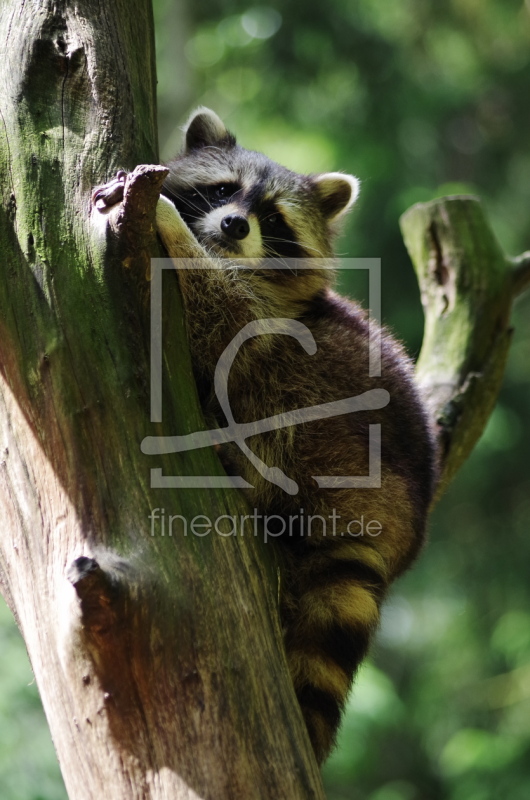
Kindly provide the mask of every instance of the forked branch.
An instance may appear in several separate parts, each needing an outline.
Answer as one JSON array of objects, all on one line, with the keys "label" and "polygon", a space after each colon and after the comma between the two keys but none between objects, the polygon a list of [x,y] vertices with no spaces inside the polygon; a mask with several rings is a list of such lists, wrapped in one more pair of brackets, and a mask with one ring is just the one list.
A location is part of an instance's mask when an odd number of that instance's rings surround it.
[{"label": "forked branch", "polygon": [[481,435],[498,397],[511,340],[510,315],[514,299],[530,284],[530,252],[509,260],[503,253],[484,214],[480,201],[474,197],[456,195],[413,206],[401,218],[401,229],[418,278],[425,315],[425,328],[423,345],[417,365],[417,376],[436,424],[441,470],[435,502],[439,499]]}]

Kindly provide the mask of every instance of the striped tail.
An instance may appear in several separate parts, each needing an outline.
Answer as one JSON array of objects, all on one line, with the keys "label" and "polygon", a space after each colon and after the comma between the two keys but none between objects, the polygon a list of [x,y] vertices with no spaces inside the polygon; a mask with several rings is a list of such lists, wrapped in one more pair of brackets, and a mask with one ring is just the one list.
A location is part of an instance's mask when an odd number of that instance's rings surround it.
[{"label": "striped tail", "polygon": [[342,712],[355,672],[367,653],[371,639],[379,620],[380,606],[387,584],[385,564],[380,554],[366,542],[337,543],[328,541],[314,548],[308,547],[290,558],[289,595],[284,598],[282,609],[286,630],[285,638],[288,662],[295,689],[318,763],[322,763],[333,747]]}]

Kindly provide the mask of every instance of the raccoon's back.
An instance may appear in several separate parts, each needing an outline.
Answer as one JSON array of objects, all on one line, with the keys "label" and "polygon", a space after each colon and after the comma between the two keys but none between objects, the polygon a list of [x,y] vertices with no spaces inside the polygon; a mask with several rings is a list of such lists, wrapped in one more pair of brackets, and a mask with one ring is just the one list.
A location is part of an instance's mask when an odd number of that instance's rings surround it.
[{"label": "raccoon's back", "polygon": [[[435,474],[434,441],[430,422],[414,380],[412,363],[400,344],[383,329],[378,328],[357,305],[327,290],[319,296],[299,319],[311,331],[317,346],[316,354],[308,355],[294,337],[283,335],[267,337],[267,348],[261,349],[257,339],[247,343],[248,352],[242,352],[240,370],[236,358],[228,384],[228,396],[237,422],[250,422],[280,413],[355,397],[374,389],[386,389],[390,398],[387,406],[381,409],[360,411],[304,423],[252,437],[248,444],[267,464],[280,467],[299,485],[299,494],[291,495],[263,480],[235,445],[231,451],[231,460],[236,461],[255,488],[256,507],[263,505],[277,513],[289,513],[298,507],[327,508],[337,500],[343,505],[362,508],[372,504],[375,508],[388,506],[381,494],[392,492],[391,485],[401,483],[410,508],[402,519],[411,517],[414,530],[421,536],[433,489]],[[382,489],[319,489],[314,476],[368,476],[370,469],[370,442],[374,424],[380,426]],[[215,409],[215,397],[209,404]]]},{"label": "raccoon's back", "polygon": [[[282,548],[285,567],[282,596],[282,613],[290,671],[318,761],[322,761],[331,749],[353,675],[366,653],[379,618],[381,603],[392,580],[411,564],[422,544],[434,477],[434,445],[427,416],[413,380],[412,365],[400,345],[384,332],[372,339],[377,364],[380,346],[380,375],[370,375],[369,323],[360,308],[331,293],[325,293],[301,319],[310,329],[318,346],[313,356],[305,354],[299,344],[285,336],[277,337],[266,359],[257,362],[251,374],[234,372],[228,389],[237,421],[248,422],[282,412],[357,396],[374,388],[386,388],[391,399],[385,408],[312,421],[248,439],[249,446],[267,465],[278,467],[300,488],[293,496],[263,479],[234,446],[230,454],[232,471],[242,475],[256,488],[249,492],[251,504],[266,516],[265,531]],[[321,476],[372,479],[380,488],[319,488],[318,481]],[[370,437],[374,435],[374,426],[380,426],[380,461],[370,457]]]}]

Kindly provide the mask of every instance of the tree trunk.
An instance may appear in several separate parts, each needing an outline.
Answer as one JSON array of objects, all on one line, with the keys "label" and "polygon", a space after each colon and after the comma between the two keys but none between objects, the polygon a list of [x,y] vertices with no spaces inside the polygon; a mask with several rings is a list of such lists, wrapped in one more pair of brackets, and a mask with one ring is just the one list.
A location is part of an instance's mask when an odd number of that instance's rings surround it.
[{"label": "tree trunk", "polygon": [[156,161],[154,49],[149,0],[118,0],[112,3],[4,0],[0,28],[3,53],[0,80],[2,103],[0,158],[2,276],[0,282],[0,514],[4,525],[0,546],[1,587],[24,635],[70,798],[321,798],[320,779],[286,668],[277,616],[277,575],[270,554],[248,524],[242,536],[162,536],[151,515],[154,508],[187,518],[246,514],[246,507],[236,490],[194,490],[170,493],[150,488],[149,467],[162,467],[163,474],[221,475],[220,466],[210,449],[152,459],[142,455],[139,446],[145,435],[178,434],[202,428],[185,342],[183,322],[175,275],[164,277],[164,427],[149,422],[148,255],[156,253],[153,222],[154,201],[161,180],[156,170],[138,175],[142,187],[135,226],[126,220],[117,241],[103,232],[91,210],[91,189],[121,169]]},{"label": "tree trunk", "polygon": [[[222,475],[211,448],[150,459],[139,451],[144,436],[184,434],[202,427],[186,346],[176,276],[165,275],[163,298],[163,425],[149,422],[149,256],[155,254],[154,207],[162,174],[157,168],[138,170],[130,185],[129,209],[112,237],[91,212],[91,189],[121,169],[156,161],[152,24],[149,0],[118,0],[114,3],[4,0],[1,19],[0,224],[0,441],[1,587],[25,638],[70,798],[85,798],[322,798],[322,787],[286,667],[277,615],[278,579],[273,557],[248,523],[239,536],[162,535],[161,518],[243,516],[248,512],[236,490],[210,489],[173,492],[150,488],[150,467],[161,468],[163,475]],[[528,283],[528,258],[508,264],[472,200],[456,199],[414,208],[403,220],[406,239],[420,277],[427,313],[427,335],[418,373],[438,422],[444,487],[472,447],[496,399],[509,340],[509,312],[513,296]]]}]

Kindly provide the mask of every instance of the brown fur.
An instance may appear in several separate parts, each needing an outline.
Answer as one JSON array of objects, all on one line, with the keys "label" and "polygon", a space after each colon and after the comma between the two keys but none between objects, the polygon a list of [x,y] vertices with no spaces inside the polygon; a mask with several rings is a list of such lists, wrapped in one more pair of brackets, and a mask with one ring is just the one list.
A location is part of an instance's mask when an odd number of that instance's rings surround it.
[{"label": "brown fur", "polygon": [[[308,325],[319,347],[315,355],[307,355],[297,341],[286,335],[265,335],[244,343],[231,369],[228,394],[236,422],[251,422],[282,412],[354,396],[373,388],[387,388],[391,399],[387,408],[306,423],[252,437],[246,444],[268,465],[280,468],[301,487],[297,495],[289,495],[260,475],[234,443],[224,448],[222,457],[229,471],[242,476],[256,488],[248,491],[250,503],[261,513],[284,518],[317,515],[328,519],[334,508],[345,524],[351,520],[377,520],[383,528],[379,536],[348,536],[338,522],[336,536],[324,535],[317,519],[309,537],[292,518],[290,531],[274,541],[281,549],[285,566],[281,603],[287,654],[292,678],[319,763],[332,748],[347,692],[378,623],[380,607],[390,583],[409,566],[421,547],[433,482],[434,450],[426,414],[414,383],[411,362],[400,345],[383,330],[381,377],[368,377],[368,323],[365,313],[354,303],[335,294],[331,288],[332,274],[318,258],[312,269],[295,271],[284,255],[331,257],[334,226],[356,197],[356,180],[342,175],[300,176],[240,147],[212,112],[200,109],[187,126],[185,152],[172,163],[164,192],[178,207],[187,223],[166,198],[158,202],[157,225],[169,255],[175,259],[209,259],[210,269],[179,270],[193,362],[205,414],[218,425],[226,424],[212,388],[213,371],[223,350],[244,325],[256,319],[276,317],[296,319]],[[319,489],[312,475],[362,476],[368,474],[368,424],[382,424],[381,489]],[[249,235],[241,240],[224,240],[217,229],[224,214],[238,214],[249,221]],[[211,186],[232,182],[239,189],[210,213]],[[283,236],[265,241],[265,214],[282,213]],[[259,268],[264,255],[280,256],[286,269],[270,272]],[[237,257],[252,257],[253,269],[240,269]]]}]

